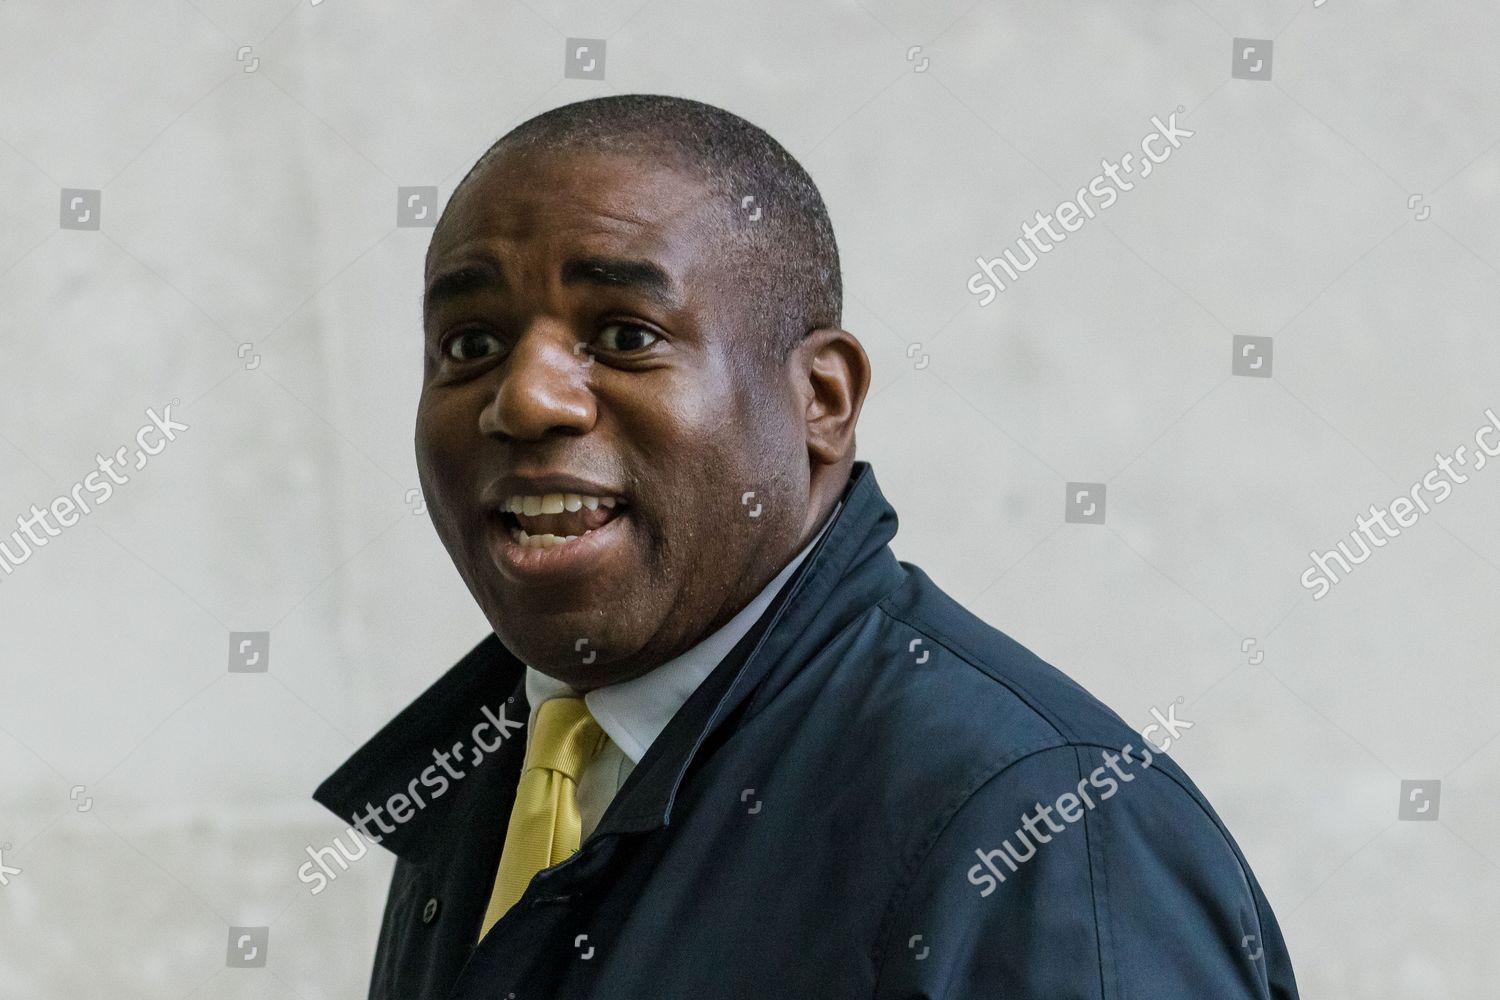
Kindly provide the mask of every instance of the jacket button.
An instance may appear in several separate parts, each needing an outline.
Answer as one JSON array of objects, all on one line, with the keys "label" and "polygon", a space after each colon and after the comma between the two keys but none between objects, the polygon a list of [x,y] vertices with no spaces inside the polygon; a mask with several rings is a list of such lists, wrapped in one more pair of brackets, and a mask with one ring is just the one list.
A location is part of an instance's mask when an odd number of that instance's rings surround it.
[{"label": "jacket button", "polygon": [[423,909],[421,917],[424,924],[431,924],[435,919],[438,913],[440,905],[438,899],[434,897],[428,899]]}]

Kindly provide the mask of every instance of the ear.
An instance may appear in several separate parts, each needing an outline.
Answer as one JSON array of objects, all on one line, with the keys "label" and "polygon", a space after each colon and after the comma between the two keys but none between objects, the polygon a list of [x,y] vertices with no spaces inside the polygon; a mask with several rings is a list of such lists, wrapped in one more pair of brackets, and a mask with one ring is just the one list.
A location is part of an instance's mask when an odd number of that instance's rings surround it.
[{"label": "ear", "polygon": [[838,328],[820,328],[808,334],[794,350],[789,367],[803,403],[808,453],[812,461],[834,466],[853,454],[855,426],[870,383],[870,362],[860,342],[852,333]]}]

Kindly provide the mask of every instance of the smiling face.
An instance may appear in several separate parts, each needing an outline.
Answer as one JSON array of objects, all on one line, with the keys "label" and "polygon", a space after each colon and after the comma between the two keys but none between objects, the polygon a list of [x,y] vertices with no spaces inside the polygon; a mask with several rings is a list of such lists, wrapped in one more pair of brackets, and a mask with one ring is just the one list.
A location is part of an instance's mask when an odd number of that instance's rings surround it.
[{"label": "smiling face", "polygon": [[[853,421],[868,380],[859,344],[844,331],[822,331],[781,366],[758,359],[751,307],[721,248],[724,206],[708,186],[688,172],[615,153],[505,153],[482,168],[455,196],[434,236],[427,267],[424,380],[416,424],[417,459],[423,493],[439,536],[498,637],[521,660],[582,690],[639,676],[693,645],[747,603],[809,538],[843,486],[852,452]],[[842,370],[853,408],[818,387]],[[848,429],[828,439],[822,424],[841,416]],[[832,363],[817,348],[838,340]]]}]

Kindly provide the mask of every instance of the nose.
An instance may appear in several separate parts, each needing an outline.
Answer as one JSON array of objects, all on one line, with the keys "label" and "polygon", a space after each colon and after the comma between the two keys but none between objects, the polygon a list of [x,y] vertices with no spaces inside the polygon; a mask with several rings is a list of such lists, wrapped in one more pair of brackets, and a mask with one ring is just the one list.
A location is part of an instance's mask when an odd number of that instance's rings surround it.
[{"label": "nose", "polygon": [[577,341],[565,328],[537,324],[519,338],[500,369],[500,380],[493,397],[480,414],[480,429],[483,433],[525,440],[538,440],[554,432],[583,434],[596,422],[596,406],[586,373],[593,359],[573,348]]}]

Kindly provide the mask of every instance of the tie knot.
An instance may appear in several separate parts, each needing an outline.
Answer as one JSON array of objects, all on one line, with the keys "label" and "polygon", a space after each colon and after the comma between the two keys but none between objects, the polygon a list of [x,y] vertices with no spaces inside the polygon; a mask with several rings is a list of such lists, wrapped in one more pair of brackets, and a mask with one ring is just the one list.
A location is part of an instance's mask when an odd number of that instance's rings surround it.
[{"label": "tie knot", "polygon": [[527,753],[526,770],[541,768],[561,773],[576,783],[585,765],[599,751],[605,735],[584,704],[582,697],[555,697],[544,700],[538,708],[535,730],[531,735]]}]

